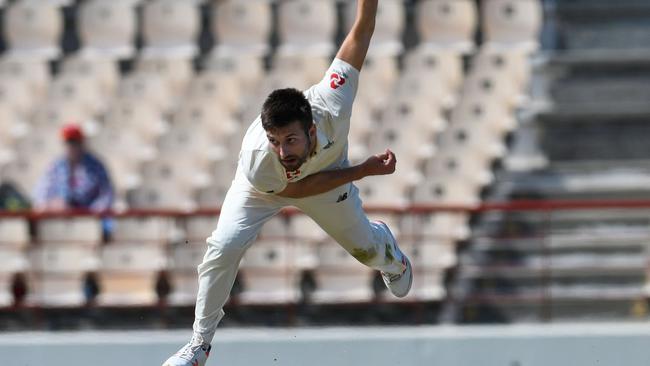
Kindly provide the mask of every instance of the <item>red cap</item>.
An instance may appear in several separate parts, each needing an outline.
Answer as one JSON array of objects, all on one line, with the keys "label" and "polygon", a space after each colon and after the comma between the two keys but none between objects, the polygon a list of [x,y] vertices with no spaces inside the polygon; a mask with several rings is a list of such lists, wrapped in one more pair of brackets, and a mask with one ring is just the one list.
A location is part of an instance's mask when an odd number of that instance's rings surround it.
[{"label": "red cap", "polygon": [[62,139],[67,142],[70,141],[84,141],[84,135],[82,130],[80,126],[76,124],[72,124],[67,124],[63,126],[60,132]]}]

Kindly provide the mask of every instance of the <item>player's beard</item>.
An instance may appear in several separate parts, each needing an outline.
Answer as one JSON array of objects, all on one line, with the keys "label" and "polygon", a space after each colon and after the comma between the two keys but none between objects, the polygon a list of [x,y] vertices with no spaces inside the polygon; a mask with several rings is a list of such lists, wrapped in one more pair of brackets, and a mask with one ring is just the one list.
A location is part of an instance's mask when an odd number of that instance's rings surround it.
[{"label": "player's beard", "polygon": [[284,158],[285,159],[280,159],[280,161],[285,170],[290,172],[298,170],[306,161],[309,155],[311,148],[311,140],[308,134],[307,136],[307,143],[302,155],[301,156],[295,155],[290,155]]}]

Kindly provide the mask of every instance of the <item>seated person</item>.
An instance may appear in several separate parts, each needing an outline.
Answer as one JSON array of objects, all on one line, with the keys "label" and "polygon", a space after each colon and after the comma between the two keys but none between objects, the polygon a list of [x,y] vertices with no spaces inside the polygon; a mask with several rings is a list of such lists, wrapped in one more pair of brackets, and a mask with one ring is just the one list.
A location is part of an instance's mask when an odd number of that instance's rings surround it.
[{"label": "seated person", "polygon": [[38,184],[35,196],[34,205],[36,209],[48,211],[67,210],[90,210],[96,212],[101,212],[111,209],[114,197],[113,188],[107,172],[101,161],[90,153],[85,147],[83,130],[77,124],[67,124],[61,130],[61,137],[65,145],[65,155],[54,161]]}]

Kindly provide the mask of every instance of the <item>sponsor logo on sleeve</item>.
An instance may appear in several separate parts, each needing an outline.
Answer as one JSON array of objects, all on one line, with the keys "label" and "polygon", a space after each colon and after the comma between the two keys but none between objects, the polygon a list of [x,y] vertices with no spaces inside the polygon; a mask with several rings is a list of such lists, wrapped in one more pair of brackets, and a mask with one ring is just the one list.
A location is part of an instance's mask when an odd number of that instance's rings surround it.
[{"label": "sponsor logo on sleeve", "polygon": [[346,79],[343,74],[336,72],[335,72],[330,75],[330,79],[331,83],[330,84],[331,88],[335,90],[344,85],[346,81]]}]

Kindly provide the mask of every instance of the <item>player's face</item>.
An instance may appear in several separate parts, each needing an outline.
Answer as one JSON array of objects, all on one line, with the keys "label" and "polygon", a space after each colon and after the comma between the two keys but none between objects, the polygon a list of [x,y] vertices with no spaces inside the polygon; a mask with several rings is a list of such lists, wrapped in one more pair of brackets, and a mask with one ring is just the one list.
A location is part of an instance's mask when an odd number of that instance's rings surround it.
[{"label": "player's face", "polygon": [[310,154],[312,142],[315,138],[315,126],[311,127],[308,134],[304,131],[300,122],[296,121],[281,128],[278,128],[272,131],[267,131],[267,138],[272,149],[278,156],[283,167],[288,171],[296,171],[306,161]]}]

